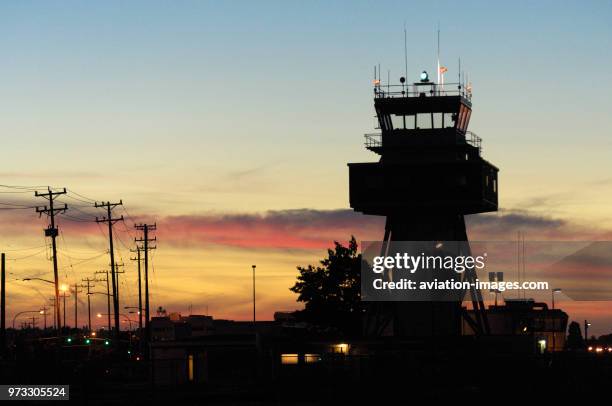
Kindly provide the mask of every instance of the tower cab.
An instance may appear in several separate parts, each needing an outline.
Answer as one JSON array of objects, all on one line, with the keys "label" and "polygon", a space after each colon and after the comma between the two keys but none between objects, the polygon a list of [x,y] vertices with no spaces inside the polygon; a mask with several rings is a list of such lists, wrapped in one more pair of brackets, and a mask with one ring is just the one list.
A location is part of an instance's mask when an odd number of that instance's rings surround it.
[{"label": "tower cab", "polygon": [[425,210],[440,210],[462,214],[480,213],[497,210],[498,201],[497,168],[481,158],[481,139],[467,129],[472,112],[471,89],[460,84],[437,84],[429,80],[427,73],[423,71],[419,81],[408,85],[403,77],[398,85],[382,85],[379,80],[374,82],[374,104],[380,133],[366,135],[366,148],[380,155],[380,161],[371,163],[350,163],[349,168],[351,208],[366,214],[387,215],[409,208]]}]

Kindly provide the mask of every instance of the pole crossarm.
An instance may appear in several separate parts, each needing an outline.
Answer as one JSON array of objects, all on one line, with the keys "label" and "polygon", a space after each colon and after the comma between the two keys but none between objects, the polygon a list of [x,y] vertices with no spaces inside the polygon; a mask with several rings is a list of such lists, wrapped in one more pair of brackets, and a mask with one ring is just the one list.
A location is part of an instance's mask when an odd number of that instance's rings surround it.
[{"label": "pole crossarm", "polygon": [[46,237],[50,237],[52,240],[52,256],[54,277],[55,301],[56,302],[55,313],[57,332],[58,337],[61,333],[61,325],[59,299],[59,282],[57,256],[57,251],[56,238],[58,235],[58,230],[55,223],[55,216],[56,214],[65,212],[68,208],[67,204],[64,203],[63,207],[54,207],[54,200],[59,196],[67,193],[66,187],[59,191],[53,191],[51,187],[47,187],[48,192],[42,193],[35,190],[35,197],[40,197],[46,199],[50,204],[36,207],[36,211],[41,217],[43,213],[49,217],[50,223],[48,227],[44,232]]}]

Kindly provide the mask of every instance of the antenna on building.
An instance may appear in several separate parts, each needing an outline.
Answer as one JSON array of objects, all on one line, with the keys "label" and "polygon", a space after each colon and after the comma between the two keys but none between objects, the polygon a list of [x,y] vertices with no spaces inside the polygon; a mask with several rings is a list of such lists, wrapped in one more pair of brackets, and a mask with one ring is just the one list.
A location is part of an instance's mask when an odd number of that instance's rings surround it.
[{"label": "antenna on building", "polygon": [[404,21],[404,53],[405,71],[405,76],[403,77],[407,78],[408,77],[407,72],[407,38],[406,21]]},{"label": "antenna on building", "polygon": [[441,76],[440,69],[440,32],[439,23],[438,21],[437,38],[437,82],[435,82],[439,85],[441,81],[440,80],[440,74]]},{"label": "antenna on building", "polygon": [[461,59],[459,56],[458,61],[458,84],[461,89]]}]

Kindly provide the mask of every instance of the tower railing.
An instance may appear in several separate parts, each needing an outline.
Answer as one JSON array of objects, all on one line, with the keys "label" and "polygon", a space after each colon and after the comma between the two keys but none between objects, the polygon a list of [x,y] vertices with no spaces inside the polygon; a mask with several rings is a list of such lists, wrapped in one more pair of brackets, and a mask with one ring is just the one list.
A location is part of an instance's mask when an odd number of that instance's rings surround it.
[{"label": "tower railing", "polygon": [[465,86],[459,83],[452,83],[438,84],[431,82],[422,83],[395,85],[376,83],[374,87],[374,92],[375,98],[417,97],[440,96],[462,96],[468,99],[472,98],[471,86]]},{"label": "tower railing", "polygon": [[467,143],[477,148],[478,148],[479,152],[480,153],[482,149],[482,138],[476,135],[474,132],[470,131],[466,131],[466,135],[465,135]]},{"label": "tower railing", "polygon": [[370,133],[368,134],[364,134],[365,140],[365,147],[368,148],[372,148],[381,147],[382,145],[382,133]]},{"label": "tower railing", "polygon": [[[369,133],[364,135],[365,141],[364,143],[366,148],[377,148],[382,147],[382,133]],[[465,136],[465,142],[479,149],[479,154],[482,150],[482,138],[478,136],[472,131],[466,131]]]}]

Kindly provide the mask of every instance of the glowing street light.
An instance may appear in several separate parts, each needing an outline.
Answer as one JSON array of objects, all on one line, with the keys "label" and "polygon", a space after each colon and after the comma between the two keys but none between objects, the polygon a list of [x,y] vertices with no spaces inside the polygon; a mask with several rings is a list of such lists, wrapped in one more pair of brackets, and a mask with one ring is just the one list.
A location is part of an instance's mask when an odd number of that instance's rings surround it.
[{"label": "glowing street light", "polygon": [[584,322],[584,336],[585,344],[588,344],[588,327],[592,324],[585,319]]}]

